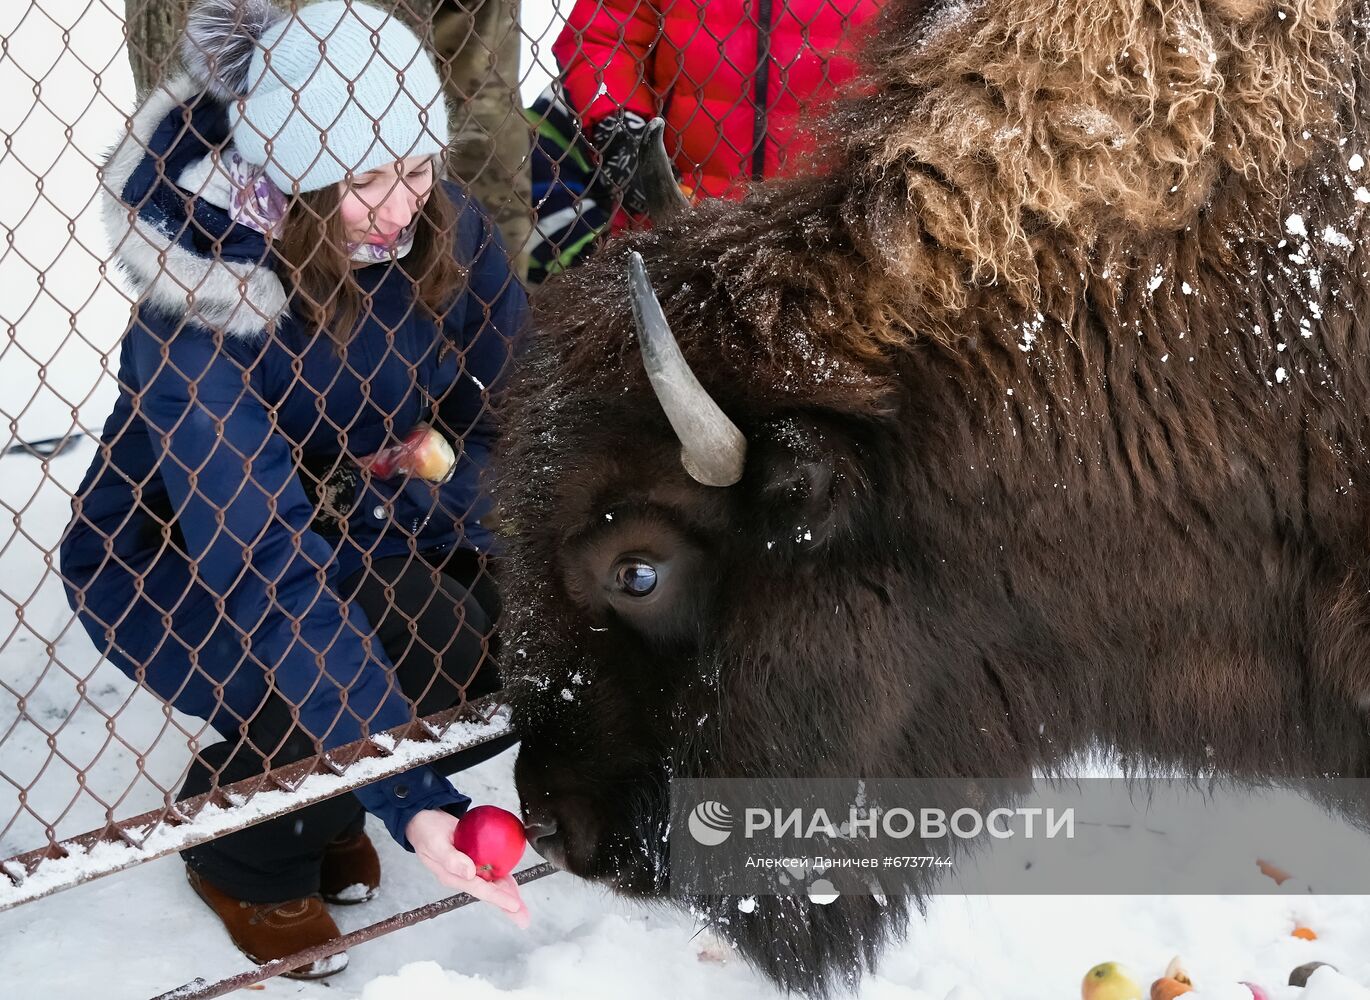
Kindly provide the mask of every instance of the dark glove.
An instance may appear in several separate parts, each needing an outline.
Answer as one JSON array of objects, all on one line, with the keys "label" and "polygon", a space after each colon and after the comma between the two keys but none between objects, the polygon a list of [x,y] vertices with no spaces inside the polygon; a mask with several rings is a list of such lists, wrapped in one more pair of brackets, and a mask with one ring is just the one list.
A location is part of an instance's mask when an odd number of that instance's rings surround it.
[{"label": "dark glove", "polygon": [[[593,126],[591,140],[599,155],[600,164],[593,182],[609,200],[620,202],[625,211],[635,215],[645,214],[649,206],[641,181],[638,166],[643,151],[647,120],[635,112],[624,110],[613,113]],[[673,171],[678,180],[680,173],[673,167]]]}]

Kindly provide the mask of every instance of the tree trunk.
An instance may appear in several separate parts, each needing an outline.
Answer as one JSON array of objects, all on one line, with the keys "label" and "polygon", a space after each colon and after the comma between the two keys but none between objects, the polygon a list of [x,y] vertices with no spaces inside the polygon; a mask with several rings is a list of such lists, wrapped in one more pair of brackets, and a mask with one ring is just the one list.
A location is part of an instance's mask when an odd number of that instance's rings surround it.
[{"label": "tree trunk", "polygon": [[172,73],[179,62],[176,53],[176,45],[185,25],[186,13],[193,0],[125,0],[125,20],[130,61],[139,101],[149,92],[155,83]]},{"label": "tree trunk", "polygon": [[[449,168],[485,205],[499,227],[517,275],[525,275],[526,257],[521,250],[532,229],[530,180],[528,169],[529,135],[518,90],[519,29],[519,0],[366,0],[375,5],[394,10],[431,44],[454,115],[449,124],[452,140]],[[175,50],[192,0],[125,0],[125,17],[133,76],[140,99],[160,80],[174,72],[180,63]]]},{"label": "tree trunk", "polygon": [[519,92],[519,24],[520,0],[436,0],[433,39],[455,117],[450,125],[453,142],[449,164],[452,171],[481,200],[499,226],[516,273],[523,278],[528,260],[522,249],[532,231],[531,188],[529,169],[530,132],[524,117]]}]

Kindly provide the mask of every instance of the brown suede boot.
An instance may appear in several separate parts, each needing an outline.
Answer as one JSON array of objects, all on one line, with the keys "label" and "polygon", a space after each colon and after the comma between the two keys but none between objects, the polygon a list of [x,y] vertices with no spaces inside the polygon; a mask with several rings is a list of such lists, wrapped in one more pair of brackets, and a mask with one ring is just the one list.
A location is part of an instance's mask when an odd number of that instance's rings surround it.
[{"label": "brown suede boot", "polygon": [[[187,878],[193,889],[221,920],[234,944],[255,963],[261,965],[339,937],[341,933],[319,897],[313,896],[276,903],[253,903],[235,899],[202,878],[187,865]],[[343,971],[349,962],[346,952],[340,952],[281,974],[286,978],[312,980],[322,979]]]},{"label": "brown suede boot", "polygon": [[325,850],[321,865],[320,894],[326,902],[341,905],[352,905],[367,902],[374,898],[380,884],[380,861],[374,846],[367,835],[363,832],[352,837],[330,843]]}]

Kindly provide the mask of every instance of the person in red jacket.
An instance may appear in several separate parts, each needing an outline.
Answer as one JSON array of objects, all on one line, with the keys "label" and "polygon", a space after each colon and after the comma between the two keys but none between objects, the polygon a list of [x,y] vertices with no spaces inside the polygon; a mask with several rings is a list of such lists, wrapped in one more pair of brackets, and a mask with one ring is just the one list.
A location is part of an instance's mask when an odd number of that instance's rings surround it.
[{"label": "person in red jacket", "polygon": [[689,196],[739,196],[748,182],[794,170],[812,144],[802,128],[825,99],[855,73],[854,51],[863,37],[862,26],[880,9],[880,0],[578,0],[553,46],[567,100],[576,111],[600,158],[601,179],[628,213],[641,214],[645,210],[644,194],[634,178],[641,136],[649,119],[660,114],[666,121],[665,143],[680,174],[681,186]]}]

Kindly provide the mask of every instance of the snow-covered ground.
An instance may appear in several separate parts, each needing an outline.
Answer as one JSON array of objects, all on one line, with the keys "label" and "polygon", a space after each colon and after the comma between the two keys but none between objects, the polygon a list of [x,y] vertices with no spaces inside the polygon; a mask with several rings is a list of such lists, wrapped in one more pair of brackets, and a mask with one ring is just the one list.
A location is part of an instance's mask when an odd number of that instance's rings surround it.
[{"label": "snow-covered ground", "polygon": [[[1184,955],[1204,997],[1247,997],[1237,980],[1259,981],[1278,1000],[1370,999],[1370,898],[1308,895],[1290,881],[1277,891],[1248,858],[1223,857],[1221,842],[1149,841],[1138,824],[1101,839],[1090,861],[1101,869],[1132,864],[1145,841],[1153,861],[1200,872],[1224,865],[1236,873],[1224,888],[1267,895],[1185,896],[1058,896],[1044,868],[1034,895],[941,895],[860,992],[863,1000],[1070,1000],[1087,968],[1109,959],[1129,964],[1145,988],[1174,954]],[[106,252],[95,209],[95,166],[119,131],[133,93],[116,4],[69,0],[1,4],[0,130],[12,144],[0,153],[0,225],[12,241],[0,249],[0,412],[7,424],[0,443],[99,429],[115,393],[106,357],[123,329],[128,300],[99,271]],[[68,500],[95,451],[86,439],[47,466],[25,455],[0,458],[0,502],[15,528],[0,547],[0,792],[0,858],[41,844],[48,822],[64,837],[99,826],[108,802],[121,817],[152,808],[179,782],[196,720],[164,717],[160,705],[99,659],[73,621],[49,562],[68,511]],[[255,996],[403,1000],[684,997],[753,998],[773,995],[764,983],[681,914],[652,913],[562,874],[524,888],[534,922],[526,932],[479,904],[353,949],[350,969],[324,984],[272,981]],[[178,858],[163,859],[0,915],[0,994],[52,1000],[138,1000],[200,977],[216,980],[246,965],[185,883]],[[345,931],[444,895],[375,825],[386,873],[384,891],[374,903],[336,911]],[[1322,847],[1335,841],[1370,852],[1370,841],[1329,820],[1305,845],[1270,844],[1270,857],[1324,892],[1338,888]],[[548,0],[526,1],[522,95],[529,103],[547,82],[559,14]],[[477,800],[516,809],[512,750],[460,776],[459,786]],[[1024,878],[1023,848],[1003,845],[980,865],[983,877]],[[1344,975],[1320,973],[1306,992],[1282,986],[1290,969],[1314,958],[1336,964]],[[1220,800],[1215,807],[1240,820],[1242,800]],[[1316,942],[1290,936],[1300,921],[1318,932]],[[105,717],[118,711],[118,740],[106,730]],[[88,772],[84,789],[66,760]]]},{"label": "snow-covered ground", "polygon": [[[1290,881],[1277,890],[1250,861],[1247,888],[1270,895],[1184,896],[1051,896],[1051,877],[1042,875],[1041,895],[941,895],[933,901],[926,920],[916,919],[908,943],[891,950],[859,994],[861,1000],[1071,1000],[1089,967],[1111,959],[1128,965],[1145,989],[1176,953],[1183,956],[1203,998],[1248,1000],[1241,979],[1265,985],[1274,1000],[1370,1000],[1370,901],[1356,896],[1312,896]],[[352,949],[349,969],[325,983],[269,982],[256,996],[396,1000],[632,1000],[644,997],[754,1000],[779,995],[699,929],[687,914],[650,913],[599,888],[558,873],[523,888],[533,921],[525,932],[480,903]],[[141,1000],[201,976],[213,980],[247,968],[210,912],[194,897],[174,856],[0,915],[0,962],[9,995],[75,1000]],[[382,853],[386,881],[381,896],[367,905],[333,910],[345,931],[444,895],[374,823],[371,832]],[[461,775],[459,786],[477,801],[517,808],[511,780],[516,748]],[[1139,824],[1118,834],[1092,863],[1128,865],[1141,838],[1153,837]],[[1024,862],[1019,849],[1002,847],[982,862],[985,877],[1019,875]],[[1313,959],[1332,962],[1342,974],[1319,973],[1307,991],[1283,986],[1291,969]],[[1175,844],[1173,862],[1202,870],[1206,862],[1186,844]],[[1318,864],[1318,841],[1299,857],[1276,856],[1287,869]],[[1312,942],[1290,936],[1297,923],[1311,927],[1320,937]],[[1329,820],[1328,837],[1340,833]]]}]

